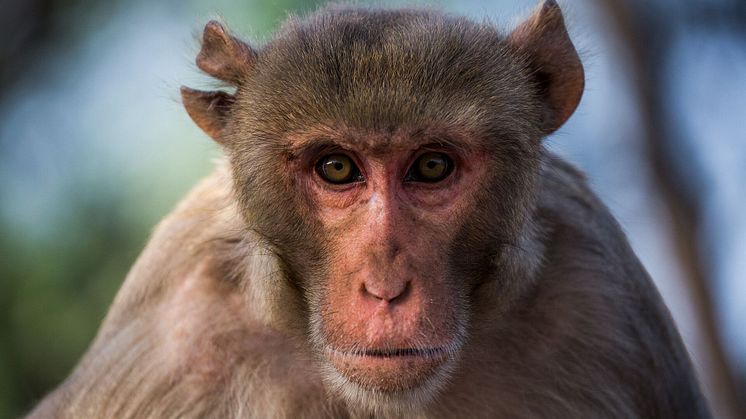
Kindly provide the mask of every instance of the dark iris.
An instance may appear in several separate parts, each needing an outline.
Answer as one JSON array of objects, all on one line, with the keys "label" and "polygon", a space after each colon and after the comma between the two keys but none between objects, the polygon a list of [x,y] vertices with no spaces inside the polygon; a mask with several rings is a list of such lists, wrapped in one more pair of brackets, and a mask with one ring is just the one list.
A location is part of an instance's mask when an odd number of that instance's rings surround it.
[{"label": "dark iris", "polygon": [[361,180],[361,173],[350,157],[343,154],[332,154],[321,159],[317,164],[316,169],[321,178],[330,183],[335,184],[343,184]]},{"label": "dark iris", "polygon": [[454,165],[452,160],[446,154],[435,152],[429,152],[420,156],[411,167],[407,176],[407,180],[413,181],[433,183],[438,182],[444,179],[452,172]]}]

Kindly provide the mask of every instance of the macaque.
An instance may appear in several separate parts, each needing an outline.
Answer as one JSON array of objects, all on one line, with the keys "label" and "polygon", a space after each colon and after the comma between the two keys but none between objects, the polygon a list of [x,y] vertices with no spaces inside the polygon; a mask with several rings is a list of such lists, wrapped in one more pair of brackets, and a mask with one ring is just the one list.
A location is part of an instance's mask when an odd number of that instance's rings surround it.
[{"label": "macaque", "polygon": [[290,18],[274,38],[259,49],[233,36],[218,22],[207,23],[196,64],[202,71],[236,89],[221,91],[180,90],[187,113],[225,152],[226,159],[162,221],[124,282],[94,342],[70,377],[31,413],[32,418],[281,418],[370,417],[393,418],[703,418],[710,417],[681,339],[662,300],[611,214],[590,190],[580,172],[545,149],[541,140],[561,127],[577,107],[584,89],[584,70],[554,0],[545,0],[526,21],[506,35],[492,25],[425,9],[375,9],[330,5],[304,19]]}]

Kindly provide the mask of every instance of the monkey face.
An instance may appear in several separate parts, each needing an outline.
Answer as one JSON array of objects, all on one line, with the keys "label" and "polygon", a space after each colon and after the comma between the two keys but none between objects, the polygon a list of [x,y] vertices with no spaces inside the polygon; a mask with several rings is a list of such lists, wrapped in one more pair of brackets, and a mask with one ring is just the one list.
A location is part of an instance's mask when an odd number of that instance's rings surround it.
[{"label": "monkey face", "polygon": [[321,139],[308,133],[292,138],[294,157],[288,167],[296,192],[303,197],[307,213],[323,246],[324,267],[312,281],[312,338],[334,380],[372,391],[395,392],[421,387],[444,373],[455,360],[466,333],[466,291],[471,280],[458,275],[449,256],[467,213],[473,208],[479,185],[485,175],[484,152],[467,147],[455,147],[455,139],[444,140],[444,132],[437,138],[402,131],[392,133],[348,132],[342,135],[327,132]]},{"label": "monkey face", "polygon": [[[521,180],[527,178],[520,163],[529,158],[507,159],[508,151],[466,130],[434,123],[420,126],[405,125],[388,131],[319,123],[296,130],[283,137],[285,153],[278,153],[260,143],[233,156],[236,184],[244,205],[247,223],[269,243],[283,263],[286,279],[294,284],[294,296],[282,297],[283,301],[298,301],[307,325],[301,336],[309,341],[327,384],[351,401],[376,401],[376,406],[419,405],[435,396],[457,367],[463,344],[468,340],[473,291],[484,282],[495,277],[494,259],[499,250],[495,245],[514,235],[522,222],[516,215],[527,198]],[[476,229],[473,220],[493,218],[488,229]],[[513,200],[496,199],[495,187],[511,193]],[[260,187],[268,193],[255,193]]]},{"label": "monkey face", "polygon": [[[283,264],[286,280],[295,285],[282,299],[290,311],[295,300],[305,321],[301,339],[307,339],[328,385],[353,402],[376,400],[375,406],[421,405],[443,388],[458,365],[464,343],[469,339],[471,314],[475,312],[473,292],[485,282],[497,278],[495,259],[501,242],[512,241],[520,227],[530,170],[521,165],[532,162],[530,151],[508,158],[518,147],[508,142],[496,144],[466,129],[434,123],[379,130],[335,124],[311,124],[286,134],[282,154],[270,143],[257,142],[233,155],[234,177],[248,225],[266,239]],[[473,220],[485,220],[478,229]],[[508,193],[512,200],[498,199]]]}]

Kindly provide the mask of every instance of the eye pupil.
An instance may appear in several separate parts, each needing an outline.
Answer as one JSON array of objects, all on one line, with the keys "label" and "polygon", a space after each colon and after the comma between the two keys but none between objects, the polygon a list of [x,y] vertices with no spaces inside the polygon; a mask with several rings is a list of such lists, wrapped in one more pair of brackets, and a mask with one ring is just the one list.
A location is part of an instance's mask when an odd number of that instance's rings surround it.
[{"label": "eye pupil", "polygon": [[433,160],[429,160],[426,165],[427,165],[428,168],[431,169],[435,168],[437,165],[439,163]]},{"label": "eye pupil", "polygon": [[334,164],[333,162],[334,168],[335,170],[340,171],[344,168],[344,164],[340,162],[335,162]]}]

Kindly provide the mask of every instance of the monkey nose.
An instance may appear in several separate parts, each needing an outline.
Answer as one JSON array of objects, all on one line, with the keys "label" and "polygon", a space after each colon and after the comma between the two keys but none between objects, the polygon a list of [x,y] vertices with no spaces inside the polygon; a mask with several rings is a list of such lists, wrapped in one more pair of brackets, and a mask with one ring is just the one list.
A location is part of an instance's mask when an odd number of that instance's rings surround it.
[{"label": "monkey nose", "polygon": [[390,304],[396,302],[400,302],[404,300],[409,293],[411,287],[410,285],[410,281],[385,282],[364,282],[362,285],[362,290],[363,296],[369,299],[373,299],[379,301],[383,301]]}]

